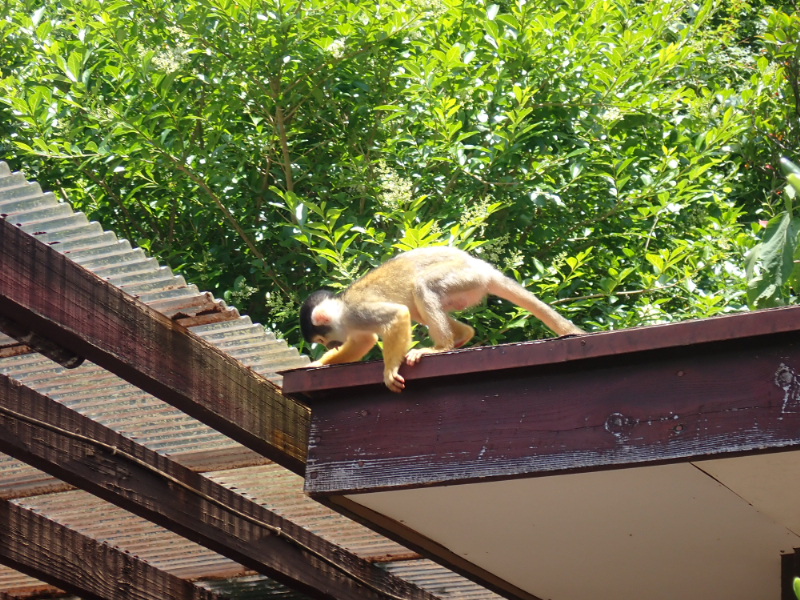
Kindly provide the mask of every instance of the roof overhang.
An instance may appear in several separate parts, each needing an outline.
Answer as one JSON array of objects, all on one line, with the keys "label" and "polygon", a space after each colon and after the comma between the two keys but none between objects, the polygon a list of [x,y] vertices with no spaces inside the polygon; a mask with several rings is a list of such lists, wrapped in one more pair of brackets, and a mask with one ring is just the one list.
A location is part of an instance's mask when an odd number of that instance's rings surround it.
[{"label": "roof overhang", "polygon": [[800,306],[702,320],[488,348],[476,348],[427,357],[416,367],[400,371],[408,381],[405,392],[395,396],[383,388],[380,362],[286,372],[283,391],[313,406],[305,490],[314,496],[508,596],[564,599],[602,596],[621,600],[646,597],[727,598],[777,597],[780,589],[780,553],[800,545],[800,511],[795,507],[800,488],[800,338]]}]

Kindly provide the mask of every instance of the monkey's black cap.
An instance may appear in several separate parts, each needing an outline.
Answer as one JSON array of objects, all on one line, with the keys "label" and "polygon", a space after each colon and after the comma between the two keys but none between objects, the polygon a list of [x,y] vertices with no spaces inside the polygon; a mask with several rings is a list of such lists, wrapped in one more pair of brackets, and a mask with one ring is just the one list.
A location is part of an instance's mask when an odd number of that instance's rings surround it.
[{"label": "monkey's black cap", "polygon": [[315,335],[320,335],[325,336],[332,329],[328,326],[315,326],[312,321],[311,316],[315,307],[325,300],[334,297],[335,293],[329,290],[322,289],[313,293],[305,300],[300,309],[300,325],[302,334],[307,343],[311,343]]}]

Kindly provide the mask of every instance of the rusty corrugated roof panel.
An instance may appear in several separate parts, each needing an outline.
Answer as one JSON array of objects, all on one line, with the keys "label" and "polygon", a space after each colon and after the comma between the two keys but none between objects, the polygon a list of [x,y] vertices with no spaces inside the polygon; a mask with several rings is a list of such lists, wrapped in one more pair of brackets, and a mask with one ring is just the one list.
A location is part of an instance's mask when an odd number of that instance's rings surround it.
[{"label": "rusty corrugated roof panel", "polygon": [[196,578],[208,575],[231,576],[248,572],[245,568],[237,563],[148,521],[83,491],[75,490],[68,492],[28,498],[11,501],[94,539],[108,543],[147,561],[154,566],[184,578]]},{"label": "rusty corrugated roof panel", "polygon": [[76,369],[67,370],[37,354],[31,354],[0,360],[0,372],[57,401],[156,451],[166,453],[195,452],[226,447],[238,447],[238,444],[216,431],[88,361]]},{"label": "rusty corrugated roof panel", "polygon": [[499,596],[465,578],[459,576],[432,561],[423,559],[411,561],[387,563],[384,567],[392,574],[416,584],[432,594],[442,598],[450,598],[462,600],[499,600]]},{"label": "rusty corrugated roof panel", "polygon": [[22,462],[0,453],[0,499],[11,499],[23,494],[27,496],[39,493],[49,493],[73,489],[71,486]]},{"label": "rusty corrugated roof panel", "polygon": [[51,595],[56,590],[47,584],[7,567],[0,565],[0,592],[4,592],[13,598],[26,598],[43,594]]},{"label": "rusty corrugated roof panel", "polygon": [[[0,216],[53,247],[77,263],[135,297],[159,312],[180,322],[211,343],[235,341],[235,353],[228,353],[280,386],[281,377],[275,372],[308,364],[308,358],[298,354],[296,350],[245,317],[239,317],[238,311],[193,285],[187,285],[183,277],[174,275],[170,269],[160,266],[156,259],[147,257],[142,249],[132,248],[128,240],[118,240],[112,232],[104,232],[97,222],[89,222],[83,213],[73,211],[67,203],[59,202],[52,193],[43,193],[38,183],[28,183],[21,173],[11,173],[6,163],[0,163]],[[0,334],[0,347],[17,345],[15,340]]]},{"label": "rusty corrugated roof panel", "polygon": [[[58,202],[52,193],[43,193],[38,184],[26,182],[20,173],[11,174],[6,164],[0,161],[0,215],[50,244],[69,257],[167,316],[176,317],[194,333],[224,350],[263,376],[280,385],[279,370],[307,364],[308,359],[269,332],[198,289],[145,255],[141,249],[132,249],[128,241],[118,240],[112,232],[103,232],[97,223],[91,223],[80,213],[73,213],[68,204]],[[225,436],[87,361],[76,370],[67,370],[37,354],[23,354],[0,359],[0,371],[157,451],[173,454],[228,448],[239,450],[240,446]],[[0,460],[0,495],[12,493],[15,486],[41,479],[42,474],[28,466],[5,457]],[[18,345],[15,340],[0,334],[0,347]]]},{"label": "rusty corrugated roof panel", "polygon": [[276,464],[264,465],[205,474],[216,482],[263,505],[278,514],[289,519],[308,530],[366,559],[372,559],[390,556],[400,556],[412,554],[408,549],[331,510],[306,496],[303,491],[303,478]]},{"label": "rusty corrugated roof panel", "polygon": [[[82,491],[73,491],[20,499],[15,502],[95,539],[101,540],[133,554],[164,570],[185,578],[224,578],[246,573],[245,569],[236,563]],[[302,491],[302,478],[277,465],[270,464],[208,473],[211,479],[265,506],[301,525],[305,528],[367,559],[409,555],[407,549],[326,508],[305,496]],[[439,597],[470,600],[496,600],[499,596],[427,560],[385,562],[384,568],[426,589]],[[208,583],[208,587],[243,591],[245,599],[256,593],[272,594],[277,597],[293,593],[265,577],[255,576],[238,581]],[[35,590],[41,586],[40,582],[0,566],[0,589]]]},{"label": "rusty corrugated roof panel", "polygon": [[[33,183],[28,183],[21,173],[11,173],[6,163],[0,161],[0,215],[70,257],[74,261],[162,313],[189,327],[191,331],[278,385],[283,381],[278,372],[308,364],[308,359],[245,316],[190,284],[140,250],[94,223]],[[234,441],[89,362],[70,371],[37,354],[25,352],[16,341],[0,333],[0,372],[147,446],[199,471],[207,457],[214,456],[213,464],[218,464],[228,455],[236,465],[248,451]],[[17,460],[0,454],[0,497],[7,497],[94,538],[104,540],[136,554],[165,570],[186,577],[212,579],[202,585],[238,599],[263,598],[303,598],[265,577],[251,574],[226,579],[243,571],[240,565],[137,517],[67,485]],[[206,474],[210,477],[364,558],[383,561],[393,557],[414,556],[405,548],[305,497],[301,478],[276,464],[257,465]],[[425,560],[408,563],[406,573],[410,581],[421,578],[440,586],[442,597],[482,599],[496,596]],[[8,568],[0,567],[0,590],[24,597],[52,588]],[[38,490],[56,493],[31,497]],[[387,568],[396,568],[402,563],[387,563]],[[439,568],[438,579],[430,577]]]},{"label": "rusty corrugated roof panel", "polygon": [[[27,498],[15,502],[61,524],[90,537],[107,543],[146,561],[150,564],[180,577],[193,580],[204,579],[203,587],[241,589],[267,597],[304,599],[304,595],[292,591],[264,576],[253,577],[253,573],[237,563],[85,492],[76,490],[70,492]],[[52,593],[54,589],[8,568],[0,567],[0,591],[13,591],[16,596],[27,597],[45,592]],[[243,576],[244,581],[236,583]]]}]

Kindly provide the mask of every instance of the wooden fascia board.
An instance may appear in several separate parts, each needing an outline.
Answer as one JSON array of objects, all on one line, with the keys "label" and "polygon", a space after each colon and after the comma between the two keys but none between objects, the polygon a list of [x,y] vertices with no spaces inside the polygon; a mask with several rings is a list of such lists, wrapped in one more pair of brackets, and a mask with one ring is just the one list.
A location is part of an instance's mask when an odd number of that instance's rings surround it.
[{"label": "wooden fascia board", "polygon": [[[587,359],[441,376],[411,382],[401,394],[391,394],[379,384],[329,390],[313,406],[305,490],[316,497],[596,470],[748,454],[800,447],[800,340],[793,330],[775,333]],[[796,308],[776,314],[797,316]]]},{"label": "wooden fascia board", "polygon": [[[698,320],[592,333],[582,335],[538,340],[494,346],[480,346],[425,356],[422,361],[413,367],[402,366],[400,372],[408,382],[420,382],[423,386],[428,381],[450,376],[468,375],[508,369],[542,366],[554,366],[585,360],[644,353],[672,349],[698,347],[705,344],[739,340],[773,334],[800,331],[800,305],[743,313],[739,313]],[[323,400],[348,388],[383,383],[383,362],[368,362],[353,364],[331,365],[315,368],[303,368],[284,371],[283,393],[308,400],[318,399]]]},{"label": "wooden fascia board", "polygon": [[286,397],[273,384],[169,319],[130,296],[4,220],[0,218],[0,314],[78,356],[88,359],[246,446],[299,474],[304,472],[309,411],[303,404]]},{"label": "wooden fascia board", "polygon": [[158,568],[129,554],[70,529],[30,510],[0,499],[0,563],[87,600],[128,600],[133,597],[142,600],[213,600],[219,596]]},{"label": "wooden fascia board", "polygon": [[105,427],[5,376],[0,376],[0,450],[62,480],[155,523],[314,598],[349,600],[383,600],[387,597],[414,600],[432,600],[433,596],[261,506]]}]

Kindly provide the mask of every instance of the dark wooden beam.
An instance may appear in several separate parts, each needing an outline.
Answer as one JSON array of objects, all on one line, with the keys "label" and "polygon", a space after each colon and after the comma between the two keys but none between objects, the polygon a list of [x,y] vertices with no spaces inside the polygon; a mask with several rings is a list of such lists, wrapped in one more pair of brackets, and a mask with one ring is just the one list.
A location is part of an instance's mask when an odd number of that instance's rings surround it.
[{"label": "dark wooden beam", "polygon": [[[37,352],[59,364],[69,369],[79,367],[85,359],[61,348],[47,339],[41,337],[21,326],[12,320],[0,315],[0,331],[18,341],[22,346],[32,352]],[[8,353],[11,355],[18,355],[16,352]]]},{"label": "dark wooden beam", "polygon": [[189,582],[155,567],[131,555],[72,530],[30,510],[5,501],[0,502],[0,563],[88,600],[165,600],[213,600],[218,596]]},{"label": "dark wooden beam", "polygon": [[[800,342],[796,330],[635,352],[600,355],[594,358],[518,366],[496,363],[494,370],[412,380],[403,393],[394,395],[378,385],[325,390],[325,399],[314,404],[305,490],[317,496],[585,471],[800,448]],[[766,313],[770,317],[783,314],[798,329],[799,307]],[[431,357],[431,362],[455,362],[463,356]],[[579,337],[546,344],[581,343]],[[655,332],[669,334],[669,325]],[[734,316],[723,321],[735,326]],[[759,315],[741,315],[750,321]],[[485,348],[469,351],[481,355]]]},{"label": "dark wooden beam", "polygon": [[[248,449],[239,446],[234,448],[178,453],[173,453],[169,455],[171,459],[197,473],[204,473],[216,471],[242,468],[268,464],[272,461]],[[4,486],[0,480],[0,498],[9,500],[41,495],[58,493],[75,489],[74,487],[46,474],[40,474],[26,482],[15,482],[13,486]]]},{"label": "dark wooden beam", "polygon": [[90,360],[274,461],[301,475],[304,470],[309,412],[301,403],[285,397],[273,384],[161,314],[136,300],[6,221],[0,218],[0,314],[68,353]]},{"label": "dark wooden beam", "polygon": [[314,598],[349,600],[384,600],[388,597],[415,600],[432,600],[433,596],[321,538],[286,519],[155,452],[4,376],[0,376],[0,450],[39,469],[149,520]]}]

